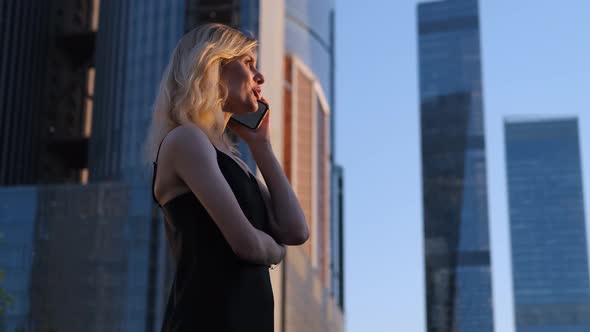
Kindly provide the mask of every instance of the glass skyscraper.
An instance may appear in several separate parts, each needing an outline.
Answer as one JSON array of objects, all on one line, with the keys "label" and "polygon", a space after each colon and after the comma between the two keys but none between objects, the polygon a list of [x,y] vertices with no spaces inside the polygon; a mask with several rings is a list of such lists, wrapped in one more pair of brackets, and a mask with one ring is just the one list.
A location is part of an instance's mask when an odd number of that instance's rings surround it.
[{"label": "glass skyscraper", "polygon": [[510,224],[512,252],[512,265],[516,332],[590,332],[590,292],[581,163],[577,118],[565,118],[550,118],[508,119],[505,123],[505,135]]},{"label": "glass skyscraper", "polygon": [[[162,1],[158,0],[139,0],[123,1],[103,0],[97,37],[95,106],[92,122],[92,134],[89,144],[89,181],[120,181],[149,183],[151,169],[146,169],[142,163],[141,150],[151,120],[152,106],[162,74],[173,49],[183,33],[185,6],[185,0]],[[142,169],[148,172],[137,172]]]},{"label": "glass skyscraper", "polygon": [[490,265],[485,148],[483,118],[479,15],[478,0],[449,0],[418,4],[419,66],[424,227],[427,331],[432,332],[489,332],[493,331],[492,287]]},{"label": "glass skyscraper", "polygon": [[96,23],[97,0],[51,0],[45,1],[23,0],[3,0],[0,7],[0,38],[2,45],[0,52],[0,186],[8,186],[59,183],[80,183],[87,165],[87,153],[88,137],[85,131],[87,114],[92,105],[92,89],[90,83],[93,79]]},{"label": "glass skyscraper", "polygon": [[159,326],[166,294],[166,242],[160,229],[161,221],[156,210],[151,208],[151,197],[145,187],[118,183],[100,183],[102,184],[1,187],[0,192],[0,230],[5,237],[0,243],[0,269],[6,274],[1,286],[13,298],[13,304],[0,319],[0,331],[152,331]]}]

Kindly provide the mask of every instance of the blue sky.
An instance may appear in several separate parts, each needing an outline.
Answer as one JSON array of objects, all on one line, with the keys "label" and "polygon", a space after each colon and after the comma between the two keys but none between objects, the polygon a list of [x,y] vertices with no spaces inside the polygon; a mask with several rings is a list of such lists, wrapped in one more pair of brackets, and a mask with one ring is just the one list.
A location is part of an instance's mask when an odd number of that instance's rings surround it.
[{"label": "blue sky", "polygon": [[[345,189],[346,319],[348,332],[425,331],[420,149],[417,70],[416,1],[404,0],[336,0],[336,159],[345,167]],[[503,118],[516,115],[575,115],[579,116],[586,208],[588,212],[590,181],[587,170],[590,163],[590,50],[590,4],[587,0],[553,1],[536,1],[480,0],[488,191],[495,319],[496,332],[514,332],[512,292],[504,154]]]}]

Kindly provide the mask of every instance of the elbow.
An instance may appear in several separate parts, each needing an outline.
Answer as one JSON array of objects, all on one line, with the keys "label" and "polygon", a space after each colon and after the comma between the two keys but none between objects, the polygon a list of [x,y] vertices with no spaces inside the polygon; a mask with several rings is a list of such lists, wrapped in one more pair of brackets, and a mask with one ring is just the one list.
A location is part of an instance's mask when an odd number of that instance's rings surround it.
[{"label": "elbow", "polygon": [[306,231],[301,233],[300,235],[296,236],[294,240],[296,243],[296,245],[301,245],[308,241],[309,237],[309,233],[306,229]]},{"label": "elbow", "polygon": [[301,245],[308,241],[310,235],[309,234],[309,230],[307,226],[307,223],[304,223],[304,226],[300,229],[289,234],[284,240],[284,244],[294,246]]},{"label": "elbow", "polygon": [[309,233],[309,229],[306,222],[305,222],[302,230],[297,238],[297,242],[298,241],[302,244],[303,244],[308,241],[310,235]]},{"label": "elbow", "polygon": [[301,242],[302,245],[304,243],[309,239],[310,235],[308,224],[306,220],[304,219],[302,230],[301,230],[299,239]]}]

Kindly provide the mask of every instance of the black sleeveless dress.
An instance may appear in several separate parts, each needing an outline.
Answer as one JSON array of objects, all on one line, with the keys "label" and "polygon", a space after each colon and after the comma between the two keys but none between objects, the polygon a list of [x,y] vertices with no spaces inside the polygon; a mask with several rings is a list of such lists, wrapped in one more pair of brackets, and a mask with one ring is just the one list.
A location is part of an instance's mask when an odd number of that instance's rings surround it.
[{"label": "black sleeveless dress", "polygon": [[[169,295],[162,328],[163,332],[213,331],[226,332],[240,331],[272,332],[274,328],[274,301],[268,266],[249,263],[242,260],[236,256],[218,228],[198,199],[191,191],[175,197],[162,206],[156,200],[153,188],[157,170],[158,150],[153,172],[152,191],[153,197],[169,220],[176,228],[180,241],[180,252],[176,267],[175,277]],[[253,226],[260,230],[268,232],[268,217],[257,181],[251,173],[246,174],[233,158],[215,148],[220,169],[231,188],[242,210]]]}]

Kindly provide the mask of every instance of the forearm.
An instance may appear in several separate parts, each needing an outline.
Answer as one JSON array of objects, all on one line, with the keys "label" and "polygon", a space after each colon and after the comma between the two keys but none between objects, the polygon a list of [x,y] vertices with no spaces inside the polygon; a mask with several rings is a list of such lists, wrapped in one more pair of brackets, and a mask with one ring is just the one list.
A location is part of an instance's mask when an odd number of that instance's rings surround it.
[{"label": "forearm", "polygon": [[250,249],[246,251],[241,258],[251,263],[265,265],[278,264],[283,258],[285,254],[285,248],[274,241],[274,239],[263,231],[256,229],[254,234],[255,238]]},{"label": "forearm", "polygon": [[292,242],[302,243],[308,238],[309,234],[303,211],[295,194],[285,174],[272,149],[270,143],[249,146],[257,165],[263,176],[271,198],[271,208],[275,216],[275,221],[282,234],[286,234],[293,239]]}]

